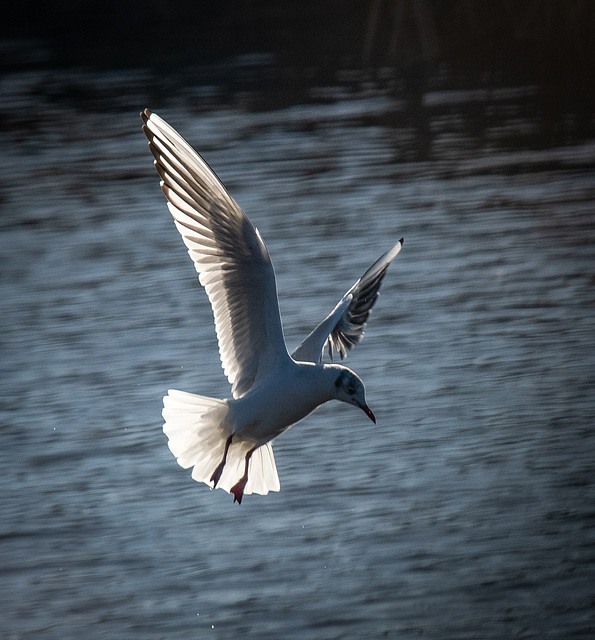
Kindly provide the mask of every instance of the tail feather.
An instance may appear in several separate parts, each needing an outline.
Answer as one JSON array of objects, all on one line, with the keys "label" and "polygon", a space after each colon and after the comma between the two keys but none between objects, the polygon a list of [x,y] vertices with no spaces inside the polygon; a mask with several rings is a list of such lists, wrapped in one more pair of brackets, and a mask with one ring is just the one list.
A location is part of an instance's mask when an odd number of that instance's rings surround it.
[{"label": "tail feather", "polygon": [[[183,468],[193,467],[192,479],[212,486],[211,476],[223,457],[226,441],[231,433],[225,419],[228,411],[227,401],[170,389],[164,399],[163,415],[165,422],[163,429],[168,439],[168,446]],[[254,451],[249,463],[248,481],[244,490],[244,494],[257,493],[265,495],[270,491],[280,491],[280,486],[271,442],[269,442]],[[244,474],[245,456],[254,445],[253,441],[233,440],[228,452],[227,459],[217,486],[229,492]]]},{"label": "tail feather", "polygon": [[273,452],[272,442],[268,442],[255,451],[250,461],[250,465],[248,481],[244,493],[257,493],[265,495],[270,491],[280,491],[280,485]]}]

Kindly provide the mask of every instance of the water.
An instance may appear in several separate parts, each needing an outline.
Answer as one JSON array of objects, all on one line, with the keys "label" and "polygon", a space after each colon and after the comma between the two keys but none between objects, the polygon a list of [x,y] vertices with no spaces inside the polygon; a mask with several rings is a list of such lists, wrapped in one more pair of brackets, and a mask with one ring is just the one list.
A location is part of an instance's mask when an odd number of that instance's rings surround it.
[{"label": "water", "polygon": [[[161,397],[170,387],[224,398],[230,389],[221,372],[210,308],[165,206],[137,114],[149,99],[136,85],[108,109],[81,108],[33,89],[51,81],[26,74],[4,77],[1,173],[0,274],[2,356],[0,458],[5,484],[0,500],[0,611],[3,638],[297,638],[587,638],[594,633],[594,336],[595,143],[587,140],[556,148],[505,147],[501,141],[535,128],[535,120],[521,113],[514,91],[485,106],[505,114],[481,132],[482,145],[466,130],[457,107],[447,106],[432,117],[433,159],[417,163],[403,156],[416,146],[416,130],[382,123],[396,104],[372,89],[352,97],[330,87],[331,100],[274,111],[253,112],[220,103],[198,114],[175,98],[158,111],[199,148],[262,233],[275,263],[288,347],[293,348],[379,255],[404,235],[405,247],[389,270],[365,338],[346,362],[362,376],[378,425],[343,404],[327,405],[278,439],[275,449],[282,489],[278,494],[248,496],[239,508],[226,493],[195,484],[169,453],[161,428]],[[98,94],[128,84],[127,75],[89,76]],[[451,105],[477,97],[434,93],[425,102]]]}]

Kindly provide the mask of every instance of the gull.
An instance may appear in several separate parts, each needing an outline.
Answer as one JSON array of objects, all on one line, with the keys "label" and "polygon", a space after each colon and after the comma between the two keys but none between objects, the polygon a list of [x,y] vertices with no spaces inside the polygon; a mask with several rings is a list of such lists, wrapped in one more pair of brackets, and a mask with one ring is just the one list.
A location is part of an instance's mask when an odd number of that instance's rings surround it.
[{"label": "gull", "polygon": [[182,468],[192,468],[192,478],[213,488],[221,488],[234,495],[234,502],[242,503],[243,494],[263,494],[281,490],[271,441],[326,401],[338,400],[360,408],[375,424],[376,420],[366,401],[364,384],[358,376],[344,365],[322,363],[325,347],[332,361],[335,353],[343,359],[351,348],[360,342],[371,310],[388,267],[402,247],[403,238],[379,258],[347,292],[331,312],[290,355],[286,347],[278,303],[275,275],[269,253],[259,233],[206,162],[173,128],[157,115],[147,109],[140,114],[168,206],[212,306],[222,367],[232,387],[231,399],[219,399],[171,389],[164,398],[163,427],[169,447]]}]

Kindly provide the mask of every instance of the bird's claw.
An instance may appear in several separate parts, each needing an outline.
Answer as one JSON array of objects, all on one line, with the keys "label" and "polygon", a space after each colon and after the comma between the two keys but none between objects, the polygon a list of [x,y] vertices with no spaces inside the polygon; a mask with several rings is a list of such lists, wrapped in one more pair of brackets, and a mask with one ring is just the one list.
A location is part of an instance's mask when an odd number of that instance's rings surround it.
[{"label": "bird's claw", "polygon": [[241,504],[243,496],[244,490],[247,480],[244,476],[237,484],[232,487],[230,491],[234,494],[234,504],[236,501]]},{"label": "bird's claw", "polygon": [[210,481],[214,483],[212,488],[216,488],[222,474],[225,463],[226,462],[221,462],[217,467],[213,473],[210,479]]}]

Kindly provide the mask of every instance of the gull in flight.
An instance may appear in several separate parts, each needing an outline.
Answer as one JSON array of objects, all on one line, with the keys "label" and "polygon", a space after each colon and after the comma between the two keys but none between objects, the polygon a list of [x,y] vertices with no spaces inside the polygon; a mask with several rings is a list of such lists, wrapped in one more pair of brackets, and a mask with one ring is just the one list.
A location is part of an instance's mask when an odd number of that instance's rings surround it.
[{"label": "gull in flight", "polygon": [[170,210],[212,306],[222,366],[232,388],[232,398],[218,399],[170,389],[164,399],[164,429],[170,449],[183,469],[193,467],[192,479],[234,494],[234,501],[241,503],[243,494],[277,492],[280,487],[272,446],[273,439],[326,401],[337,400],[361,408],[374,423],[376,417],[366,403],[364,383],[352,370],[337,364],[322,364],[325,346],[332,360],[336,352],[341,358],[362,339],[367,320],[388,267],[402,247],[403,238],[378,259],[348,291],[331,312],[289,356],[285,343],[278,304],[275,276],[269,253],[258,231],[201,156],[165,121],[147,109],[141,115],[143,126]]}]

